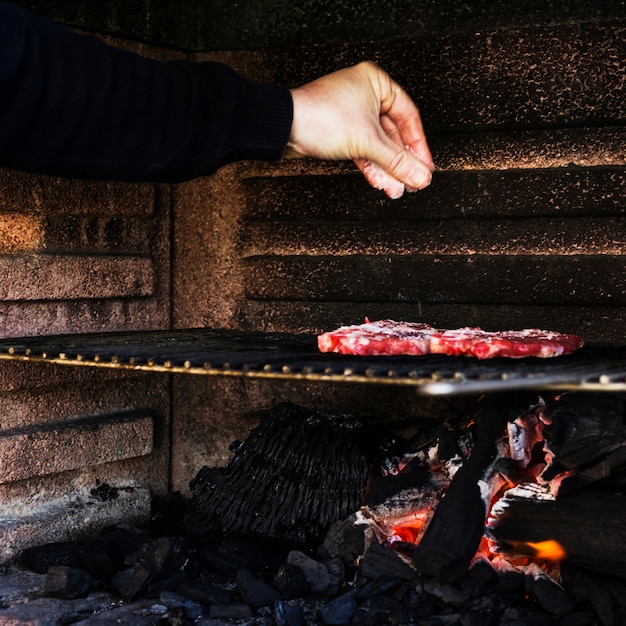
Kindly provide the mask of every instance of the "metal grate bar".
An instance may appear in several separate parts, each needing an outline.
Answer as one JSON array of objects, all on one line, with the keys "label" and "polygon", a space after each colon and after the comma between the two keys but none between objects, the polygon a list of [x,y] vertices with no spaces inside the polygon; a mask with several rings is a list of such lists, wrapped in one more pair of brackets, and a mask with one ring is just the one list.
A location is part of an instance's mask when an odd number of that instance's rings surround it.
[{"label": "metal grate bar", "polygon": [[585,347],[571,355],[549,359],[530,358],[520,359],[497,358],[483,361],[473,358],[438,355],[389,357],[359,357],[320,353],[317,349],[315,336],[283,333],[251,333],[205,329],[45,336],[0,340],[0,359],[54,363],[63,365],[129,369],[145,371],[208,375],[216,375],[408,385],[414,386],[419,393],[432,395],[477,393],[525,388],[536,388],[626,391],[626,347]]}]

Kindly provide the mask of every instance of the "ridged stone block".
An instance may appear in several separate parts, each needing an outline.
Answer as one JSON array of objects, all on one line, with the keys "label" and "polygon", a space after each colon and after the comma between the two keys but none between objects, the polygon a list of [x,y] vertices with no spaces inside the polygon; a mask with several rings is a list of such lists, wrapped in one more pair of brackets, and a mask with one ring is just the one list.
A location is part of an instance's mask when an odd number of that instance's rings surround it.
[{"label": "ridged stone block", "polygon": [[155,274],[152,259],[138,256],[95,256],[27,255],[15,257],[0,257],[0,273],[3,277],[0,287],[0,300],[56,300],[151,296],[154,291]]},{"label": "ridged stone block", "polygon": [[[85,536],[94,535],[103,528],[123,520],[131,524],[146,523],[150,515],[151,495],[149,489],[136,485],[130,484],[118,489],[118,497],[103,501],[85,493],[76,493],[45,502],[19,515],[7,514],[0,515],[0,563],[4,564],[19,555],[26,548],[47,543],[74,540],[78,535]],[[42,623],[21,621],[17,622],[1,621],[2,624],[15,623]]]},{"label": "ridged stone block", "polygon": [[33,428],[11,429],[0,433],[0,484],[53,474],[88,466],[143,456],[151,453],[153,449],[154,429],[153,416],[146,412],[134,412],[114,415],[80,418],[67,423],[59,423]]}]

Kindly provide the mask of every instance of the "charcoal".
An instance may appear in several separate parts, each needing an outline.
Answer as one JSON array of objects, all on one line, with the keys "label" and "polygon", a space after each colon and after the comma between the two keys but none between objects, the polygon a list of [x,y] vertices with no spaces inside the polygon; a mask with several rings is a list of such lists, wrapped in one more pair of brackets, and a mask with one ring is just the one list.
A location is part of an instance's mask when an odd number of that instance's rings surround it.
[{"label": "charcoal", "polygon": [[142,544],[141,548],[135,552],[126,556],[123,564],[131,566],[137,563],[142,563],[152,574],[156,574],[163,566],[171,555],[173,546],[175,542],[172,538],[166,537],[160,537],[152,541]]},{"label": "charcoal", "polygon": [[188,622],[187,621],[184,607],[175,607],[173,608],[168,608],[166,613],[159,621],[159,626],[186,626]]},{"label": "charcoal", "polygon": [[[611,593],[616,600],[620,608],[620,612],[626,616],[626,582],[615,579],[610,578],[604,582],[605,586]],[[626,619],[622,621],[626,622]]]},{"label": "charcoal", "polygon": [[469,600],[463,607],[463,611],[461,614],[460,623],[464,626],[482,626],[485,624],[499,624],[501,617],[509,604],[503,599],[503,595],[493,591],[492,592],[474,600]]},{"label": "charcoal", "polygon": [[346,569],[344,564],[342,560],[338,558],[328,559],[323,562],[329,572],[332,579],[337,581],[339,585],[345,579]]},{"label": "charcoal", "polygon": [[94,542],[93,547],[87,550],[82,559],[81,563],[86,570],[94,579],[99,580],[106,581],[110,580],[115,573],[116,569],[108,549],[108,545],[104,542]]},{"label": "charcoal", "polygon": [[152,539],[146,532],[126,523],[122,523],[106,528],[100,533],[100,538],[107,543],[109,552],[114,564],[118,567],[123,566],[124,562],[128,555],[134,554],[141,549],[143,545],[151,543]]},{"label": "charcoal", "polygon": [[233,603],[235,604],[223,605],[211,605],[209,609],[209,614],[212,619],[245,620],[253,617],[253,613],[251,607],[247,604],[243,603]]},{"label": "charcoal", "polygon": [[268,584],[255,577],[249,570],[241,569],[237,574],[236,579],[240,595],[252,608],[257,609],[261,607],[271,606],[281,599],[279,592]]},{"label": "charcoal", "polygon": [[141,591],[145,588],[151,578],[151,574],[140,562],[131,567],[116,573],[112,578],[110,584],[114,590],[127,600],[131,600],[138,596]]},{"label": "charcoal", "polygon": [[190,620],[195,620],[202,617],[204,611],[202,607],[199,603],[191,601],[176,593],[168,591],[163,591],[159,597],[160,603],[168,607],[168,614],[173,609],[182,609],[185,617]]},{"label": "charcoal", "polygon": [[84,597],[88,594],[91,588],[92,580],[88,573],[81,569],[65,566],[53,566],[48,569],[44,584],[44,593],[49,596],[68,599]]},{"label": "charcoal", "polygon": [[[602,623],[598,621],[598,617],[590,610],[584,611],[576,611],[568,613],[563,622],[562,621],[563,626],[598,626]],[[617,623],[623,624],[624,620]]]},{"label": "charcoal", "polygon": [[280,593],[283,598],[287,600],[304,596],[310,591],[310,586],[303,571],[299,566],[289,563],[285,563],[279,569],[273,581],[273,585]]},{"label": "charcoal", "polygon": [[216,571],[226,576],[234,576],[241,569],[246,569],[252,571],[256,570],[264,563],[264,558],[260,548],[257,542],[243,538],[225,538],[219,541],[210,543],[205,546],[200,554],[201,561]]},{"label": "charcoal", "polygon": [[145,589],[145,594],[147,597],[154,598],[159,597],[160,594],[165,591],[177,591],[181,584],[188,579],[184,572],[176,572],[162,571],[156,576],[151,578]]},{"label": "charcoal", "polygon": [[531,564],[527,569],[527,573],[525,581],[526,588],[538,602],[544,610],[553,615],[565,615],[574,609],[576,605],[574,598],[549,576],[536,564]]},{"label": "charcoal", "polygon": [[472,559],[476,553],[482,538],[487,510],[484,496],[479,483],[485,482],[486,475],[497,454],[496,440],[502,436],[505,424],[512,406],[512,399],[505,397],[494,396],[485,402],[476,421],[476,442],[468,459],[456,473],[445,495],[440,501],[428,526],[415,552],[413,561],[418,571],[433,578],[446,582],[454,582],[460,580],[467,570]]},{"label": "charcoal", "polygon": [[416,544],[406,541],[393,541],[393,550],[399,555],[404,556],[407,562],[411,562],[416,548]]},{"label": "charcoal", "polygon": [[468,601],[463,608],[465,613],[470,613],[487,614],[496,617],[502,614],[507,607],[505,602],[503,599],[503,594],[499,593],[494,589],[489,593],[477,598]]},{"label": "charcoal", "polygon": [[525,578],[523,573],[520,571],[514,570],[509,570],[500,574],[497,586],[499,591],[503,593],[518,591],[524,587]]},{"label": "charcoal", "polygon": [[559,480],[558,493],[563,495],[590,484],[605,479],[614,470],[623,469],[626,464],[626,449],[622,443],[626,438],[626,402],[621,397],[610,394],[575,393],[562,395],[558,400],[547,405],[545,411],[546,417],[552,423],[543,430],[547,448],[553,457],[552,461],[539,477],[548,483],[562,474],[566,475]]},{"label": "charcoal", "polygon": [[213,604],[224,605],[232,603],[236,597],[234,591],[215,584],[198,581],[182,580],[175,589],[177,593],[187,599],[195,601],[208,606]]},{"label": "charcoal", "polygon": [[493,616],[488,613],[483,613],[471,611],[462,613],[459,618],[459,626],[484,626],[489,624],[493,624],[498,623],[493,620]]},{"label": "charcoal", "polygon": [[420,619],[419,622],[420,626],[457,626],[459,622],[461,617],[459,613],[451,613],[449,614],[433,615],[425,619]]},{"label": "charcoal", "polygon": [[372,454],[372,427],[354,416],[329,414],[305,409],[285,402],[262,415],[259,425],[238,448],[229,465],[220,472],[204,470],[192,481],[192,507],[195,519],[193,524],[194,532],[200,532],[203,526],[209,531],[217,524],[226,535],[242,535],[283,542],[294,547],[306,547],[319,544],[330,525],[356,511],[370,471]]},{"label": "charcoal", "polygon": [[165,497],[155,497],[152,501],[151,510],[150,533],[154,536],[177,536],[183,531],[185,517],[188,506],[188,502],[179,491],[167,494]]},{"label": "charcoal", "polygon": [[78,612],[71,612],[63,614],[56,619],[55,626],[70,626],[84,620],[84,615]]},{"label": "charcoal", "polygon": [[362,576],[371,579],[375,579],[381,576],[386,576],[411,581],[416,577],[416,571],[392,550],[374,541],[368,549],[360,564],[360,572]]},{"label": "charcoal", "polygon": [[591,582],[589,576],[580,569],[568,561],[565,561],[560,564],[560,572],[562,583],[579,603],[587,601],[589,597],[589,591]]},{"label": "charcoal", "polygon": [[318,611],[318,615],[323,623],[329,626],[348,624],[352,623],[355,614],[357,610],[357,594],[356,590],[351,590],[324,604]]},{"label": "charcoal", "polygon": [[379,595],[367,599],[358,606],[353,622],[367,626],[381,624],[407,624],[406,609],[402,603],[387,595]]},{"label": "charcoal", "polygon": [[304,612],[301,606],[294,604],[288,604],[282,601],[276,603],[274,610],[274,618],[277,626],[305,626],[305,619]]},{"label": "charcoal", "polygon": [[387,499],[407,489],[414,488],[417,486],[423,485],[430,479],[430,472],[423,464],[419,458],[415,457],[398,473],[394,475],[388,475],[373,478],[369,483],[367,496],[365,503],[370,506],[374,506],[382,503]]},{"label": "charcoal", "polygon": [[388,593],[392,593],[402,586],[402,580],[397,578],[382,575],[373,580],[360,579],[361,584],[357,589],[357,596],[358,600],[366,599],[378,595]]},{"label": "charcoal", "polygon": [[469,598],[476,598],[488,592],[491,588],[497,584],[498,578],[498,574],[494,569],[490,562],[485,558],[476,558],[467,572],[461,581],[460,588]]},{"label": "charcoal", "polygon": [[356,515],[351,515],[350,517],[336,522],[331,525],[322,544],[318,547],[317,556],[323,560],[328,560],[339,557],[347,568],[353,568],[358,559],[364,554],[366,545],[365,534],[369,526],[365,524],[355,524]]},{"label": "charcoal", "polygon": [[412,582],[412,586],[407,596],[406,604],[412,611],[416,620],[420,622],[424,619],[429,617],[434,614],[438,613],[441,604],[437,598],[425,592],[423,582],[420,578]]},{"label": "charcoal", "polygon": [[194,565],[198,558],[198,551],[197,547],[190,544],[189,542],[179,538],[169,536],[161,538],[168,541],[158,548],[164,552],[163,567],[173,572],[178,571],[184,571],[188,573],[193,569],[192,565]]},{"label": "charcoal", "polygon": [[462,591],[455,586],[437,581],[433,579],[429,579],[424,582],[424,591],[438,598],[448,605],[455,607],[460,607],[466,602],[468,598],[467,594]]},{"label": "charcoal", "polygon": [[608,589],[604,585],[594,581],[590,581],[588,596],[589,601],[594,611],[598,616],[603,626],[620,626],[624,623],[621,618],[620,609],[617,601]]},{"label": "charcoal", "polygon": [[222,488],[227,484],[228,478],[223,467],[210,468],[205,466],[200,469],[198,473],[190,482],[189,486],[193,497],[208,497],[214,492]]},{"label": "charcoal", "polygon": [[161,572],[164,564],[170,554],[173,540],[167,536],[146,543],[142,543],[141,547],[133,553],[128,553],[124,559],[124,564],[131,566],[117,572],[111,579],[110,584],[123,598],[130,599],[135,598],[139,593],[146,589],[155,576]]},{"label": "charcoal", "polygon": [[512,607],[505,610],[499,622],[499,626],[552,626],[553,622],[551,617],[532,609],[521,607]]},{"label": "charcoal", "polygon": [[320,562],[297,550],[293,550],[288,553],[287,563],[299,568],[302,572],[307,582],[312,593],[321,596],[330,596],[335,594],[341,585],[342,581],[342,577],[335,572],[332,572],[325,564]]},{"label": "charcoal", "polygon": [[41,574],[46,574],[49,568],[53,566],[80,566],[83,557],[91,548],[93,542],[87,541],[70,541],[66,542],[54,542],[26,549],[21,553],[20,558],[21,563],[31,571]]}]

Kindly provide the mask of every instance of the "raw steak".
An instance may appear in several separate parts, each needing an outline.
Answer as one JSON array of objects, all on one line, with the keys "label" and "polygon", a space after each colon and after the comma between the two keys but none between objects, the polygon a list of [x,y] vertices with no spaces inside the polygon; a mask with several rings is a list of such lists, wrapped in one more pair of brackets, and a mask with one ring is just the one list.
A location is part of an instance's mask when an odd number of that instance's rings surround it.
[{"label": "raw steak", "polygon": [[386,355],[422,355],[433,353],[460,356],[472,356],[482,359],[497,357],[519,358],[531,356],[546,358],[571,353],[583,345],[581,336],[536,329],[491,332],[476,328],[464,328],[452,330],[439,330],[426,324],[383,320],[372,322],[366,319],[364,324],[341,327],[318,336],[318,346],[320,351],[363,356]]},{"label": "raw steak", "polygon": [[429,325],[418,323],[398,322],[391,320],[381,320],[373,322],[366,320],[364,324],[340,327],[336,330],[325,333],[318,336],[318,347],[321,352],[334,352],[344,354],[367,356],[376,355],[419,355],[428,354],[430,350],[430,336],[437,331]]},{"label": "raw steak", "polygon": [[430,338],[430,349],[432,353],[468,356],[472,356],[482,359],[497,357],[521,358],[531,356],[545,358],[568,354],[582,346],[583,341],[580,336],[536,329],[526,329],[515,331],[506,331],[492,332],[484,331],[479,328],[461,328],[463,329],[441,331],[433,333]]}]

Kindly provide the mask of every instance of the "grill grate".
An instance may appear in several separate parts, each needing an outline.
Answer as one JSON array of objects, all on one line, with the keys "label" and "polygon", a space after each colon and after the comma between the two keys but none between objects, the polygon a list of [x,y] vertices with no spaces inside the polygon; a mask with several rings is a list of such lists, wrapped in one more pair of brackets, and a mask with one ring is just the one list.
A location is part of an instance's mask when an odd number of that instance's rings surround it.
[{"label": "grill grate", "polygon": [[431,355],[416,357],[359,357],[318,353],[315,336],[283,333],[255,333],[202,329],[45,336],[0,340],[0,360],[42,362],[68,365],[216,376],[241,376],[263,378],[337,381],[415,386],[418,393],[430,395],[477,393],[532,388],[540,389],[626,391],[626,347],[585,347],[571,355],[549,359],[530,358],[520,359],[497,358],[482,361],[474,358]]}]

